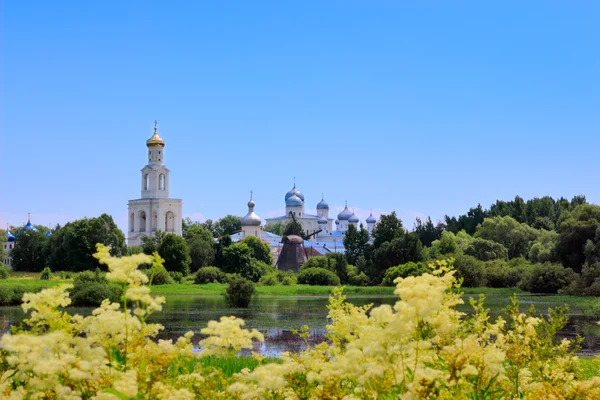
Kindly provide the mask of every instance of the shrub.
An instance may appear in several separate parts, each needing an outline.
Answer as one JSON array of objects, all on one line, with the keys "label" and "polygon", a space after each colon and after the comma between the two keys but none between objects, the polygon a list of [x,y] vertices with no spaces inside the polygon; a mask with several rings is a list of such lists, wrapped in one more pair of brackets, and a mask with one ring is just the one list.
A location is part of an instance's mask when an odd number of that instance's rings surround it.
[{"label": "shrub", "polygon": [[181,283],[183,282],[185,277],[181,272],[175,271],[170,271],[169,274],[173,280],[173,281],[177,283]]},{"label": "shrub", "polygon": [[465,287],[479,287],[484,286],[485,282],[484,271],[484,263],[474,257],[460,254],[454,257],[454,267],[456,271],[456,277],[464,279],[462,285]]},{"label": "shrub", "polygon": [[280,284],[276,273],[271,273],[261,277],[258,283],[262,286],[275,286],[279,284]]},{"label": "shrub", "polygon": [[42,289],[32,290],[29,288],[26,289],[24,286],[19,285],[17,286],[13,286],[12,289],[12,298],[10,304],[13,305],[21,304],[23,297],[26,292],[38,291]]},{"label": "shrub", "polygon": [[72,304],[75,306],[97,306],[101,304],[104,299],[109,299],[112,301],[119,301],[118,297],[115,299],[107,283],[95,282],[87,282],[82,285],[75,292],[74,290],[71,296]]},{"label": "shrub", "polygon": [[227,280],[226,275],[223,271],[216,267],[203,267],[198,270],[194,276],[194,283],[198,284],[217,283],[223,283]]},{"label": "shrub", "polygon": [[326,269],[322,268],[308,268],[300,271],[298,275],[298,283],[303,284],[315,285],[334,286],[340,284],[340,280],[338,276],[334,273]]},{"label": "shrub", "polygon": [[40,274],[40,279],[43,280],[50,280],[52,277],[52,273],[49,267],[45,267]]},{"label": "shrub", "polygon": [[6,306],[11,305],[12,300],[13,296],[13,292],[12,289],[4,286],[0,286],[0,306]]},{"label": "shrub", "polygon": [[394,280],[399,277],[405,278],[409,276],[417,276],[421,275],[428,270],[427,265],[423,262],[413,263],[415,262],[410,262],[389,268],[385,273],[382,284],[386,286],[394,286]]},{"label": "shrub", "polygon": [[562,265],[556,264],[546,263],[544,264],[535,264],[529,272],[525,273],[519,284],[519,288],[534,293],[541,293],[556,294],[560,289],[565,288],[573,281],[576,276],[572,269],[563,267]]},{"label": "shrub", "polygon": [[565,293],[569,295],[600,296],[600,262],[592,264],[587,263],[582,266],[582,270],[575,280],[572,281],[564,290]]},{"label": "shrub", "polygon": [[78,274],[73,283],[73,287],[70,291],[73,306],[99,306],[104,299],[108,299],[112,302],[119,302],[122,295],[122,286],[114,282],[109,283],[106,279],[105,274],[98,269],[95,271],[84,271]]},{"label": "shrub", "polygon": [[287,286],[295,284],[296,282],[294,273],[290,271],[286,272],[280,271],[274,271],[262,277],[259,281],[259,285],[266,286],[284,285]]},{"label": "shrub", "polygon": [[238,275],[234,275],[230,280],[224,296],[230,307],[239,308],[247,308],[255,292],[255,287],[253,282]]},{"label": "shrub", "polygon": [[71,278],[72,277],[70,272],[66,271],[60,271],[59,274],[60,279],[66,280]]},{"label": "shrub", "polygon": [[3,265],[0,265],[0,280],[3,279],[7,279],[9,276],[9,272],[7,268]]},{"label": "shrub", "polygon": [[361,272],[357,274],[353,274],[348,276],[349,284],[353,286],[368,286],[369,282],[368,278],[364,272]]},{"label": "shrub", "polygon": [[169,273],[175,272],[179,272],[183,278],[183,273],[176,271],[167,271],[164,267],[155,265],[151,268],[143,271],[148,277],[150,281],[149,284],[152,285],[158,285],[173,284],[174,280]]}]

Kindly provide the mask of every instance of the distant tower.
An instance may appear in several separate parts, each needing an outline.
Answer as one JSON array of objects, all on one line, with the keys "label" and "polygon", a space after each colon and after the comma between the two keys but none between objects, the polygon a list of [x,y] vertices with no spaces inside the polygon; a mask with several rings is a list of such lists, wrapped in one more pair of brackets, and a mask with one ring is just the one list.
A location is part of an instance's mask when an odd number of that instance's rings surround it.
[{"label": "distant tower", "polygon": [[291,211],[295,217],[302,217],[304,214],[304,197],[303,193],[296,188],[295,181],[292,189],[286,193],[285,197],[286,215],[288,218]]},{"label": "distant tower", "polygon": [[352,217],[353,213],[349,210],[347,206],[347,202],[346,202],[344,210],[338,214],[337,218],[339,221],[338,230],[342,232],[346,231],[348,227],[350,217]]},{"label": "distant tower", "polygon": [[354,211],[353,211],[351,216],[348,220],[348,223],[354,225],[356,227],[358,227],[359,219],[354,213]]},{"label": "distant tower", "polygon": [[373,215],[371,209],[370,215],[366,220],[367,225],[367,229],[369,233],[370,234],[371,234],[375,225],[377,221],[375,217]]},{"label": "distant tower", "polygon": [[255,203],[252,198],[252,191],[248,205],[248,213],[241,220],[242,234],[244,238],[248,236],[254,236],[260,238],[261,220],[259,216],[254,213]]},{"label": "distant tower", "polygon": [[316,207],[317,211],[317,216],[326,218],[327,220],[329,216],[329,206],[327,202],[324,199],[322,193],[322,198],[320,202],[318,203]]},{"label": "distant tower", "polygon": [[128,201],[128,245],[141,245],[141,237],[146,236],[152,237],[157,230],[182,235],[182,200],[169,198],[169,171],[163,163],[165,142],[158,134],[155,120],[154,132],[151,138],[145,142],[148,149],[148,163],[141,171],[141,198]]}]

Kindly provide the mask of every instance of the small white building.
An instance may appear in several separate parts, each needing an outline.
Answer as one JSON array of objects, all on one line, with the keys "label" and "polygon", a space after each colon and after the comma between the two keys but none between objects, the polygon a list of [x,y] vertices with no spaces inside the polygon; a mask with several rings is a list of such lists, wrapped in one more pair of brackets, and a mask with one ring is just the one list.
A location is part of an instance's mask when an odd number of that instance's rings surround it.
[{"label": "small white building", "polygon": [[141,198],[128,201],[128,245],[141,245],[141,237],[146,236],[152,237],[157,230],[182,235],[182,200],[169,197],[170,180],[169,176],[170,170],[163,164],[165,143],[158,134],[155,120],[154,134],[145,142],[148,149],[148,163],[141,171]]}]

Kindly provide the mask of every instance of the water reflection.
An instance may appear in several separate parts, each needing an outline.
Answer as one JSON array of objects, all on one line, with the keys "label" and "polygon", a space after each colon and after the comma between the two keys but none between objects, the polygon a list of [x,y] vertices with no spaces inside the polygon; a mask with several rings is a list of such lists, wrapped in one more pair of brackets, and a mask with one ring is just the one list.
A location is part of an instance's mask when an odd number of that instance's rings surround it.
[{"label": "water reflection", "polygon": [[[148,322],[158,322],[166,328],[157,335],[161,339],[174,339],[191,330],[196,334],[195,343],[200,339],[199,331],[211,320],[217,320],[222,316],[234,315],[245,320],[247,329],[255,328],[265,334],[265,342],[261,344],[256,343],[254,350],[270,356],[276,356],[284,351],[298,352],[306,348],[304,340],[292,333],[292,329],[299,329],[304,325],[309,325],[308,343],[312,346],[325,340],[325,327],[327,323],[327,310],[328,298],[324,296],[270,297],[261,297],[255,300],[248,309],[235,309],[227,307],[222,297],[194,296],[169,296],[163,312],[153,315]],[[596,325],[596,319],[576,315],[570,317],[568,325],[558,334],[562,337],[573,338],[578,334],[585,337],[582,347],[584,353],[600,353],[600,327]],[[10,325],[18,325],[25,316],[20,307],[0,307],[0,328],[7,333]],[[393,296],[349,296],[348,301],[359,306],[371,303],[375,305],[386,304],[394,304],[397,298]],[[69,308],[69,313],[87,315],[91,313],[92,308]],[[469,312],[469,305],[461,306],[461,311]],[[492,309],[492,316],[498,315],[498,310]]]}]

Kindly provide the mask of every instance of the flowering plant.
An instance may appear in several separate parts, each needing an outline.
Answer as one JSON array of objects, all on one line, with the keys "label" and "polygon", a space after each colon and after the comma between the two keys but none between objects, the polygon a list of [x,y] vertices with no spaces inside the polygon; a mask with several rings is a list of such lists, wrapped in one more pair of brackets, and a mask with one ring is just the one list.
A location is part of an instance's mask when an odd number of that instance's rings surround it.
[{"label": "flowering plant", "polygon": [[394,306],[357,307],[347,302],[341,289],[336,289],[329,301],[328,341],[307,349],[299,354],[282,353],[280,362],[264,364],[226,377],[218,368],[206,367],[199,361],[207,357],[232,357],[242,349],[252,348],[252,340],[264,340],[260,332],[243,329],[244,321],[231,317],[222,317],[220,321],[212,321],[200,332],[209,336],[198,343],[204,348],[198,355],[192,352],[192,331],[175,341],[154,339],[162,326],[145,322],[150,314],[161,311],[165,299],[151,295],[147,277],[136,269],[139,264],[162,262],[158,256],[137,255],[119,258],[111,257],[106,247],[98,245],[97,258],[109,268],[108,279],[122,283],[124,290],[123,305],[106,300],[89,316],[71,315],[60,309],[70,303],[67,284],[24,296],[23,309],[30,314],[25,323],[30,329],[3,336],[0,342],[0,398],[13,399],[334,399],[490,399],[494,398],[555,399],[600,399],[600,376],[587,380],[577,379],[576,343],[565,339],[558,343],[553,336],[566,322],[565,309],[554,310],[548,319],[529,313],[521,313],[515,297],[507,311],[508,318],[490,319],[482,297],[471,302],[473,313],[467,316],[456,309],[462,302],[453,270],[444,262],[433,264],[431,271],[417,277],[397,278],[395,294],[400,297]]}]

